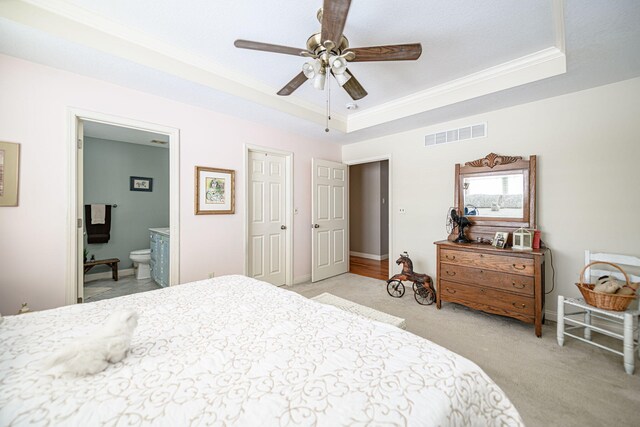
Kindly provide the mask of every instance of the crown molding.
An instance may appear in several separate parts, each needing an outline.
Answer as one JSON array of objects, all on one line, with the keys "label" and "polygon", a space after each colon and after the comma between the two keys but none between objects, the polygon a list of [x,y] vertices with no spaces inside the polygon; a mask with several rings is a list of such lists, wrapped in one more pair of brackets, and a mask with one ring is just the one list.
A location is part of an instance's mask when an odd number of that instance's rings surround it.
[{"label": "crown molding", "polygon": [[565,38],[565,32],[564,9],[564,0],[552,0],[553,20],[554,24],[555,40],[555,45],[562,53],[566,53]]},{"label": "crown molding", "polygon": [[[204,57],[155,39],[140,31],[117,23],[63,0],[1,0],[0,5],[0,16],[84,46],[203,85],[324,126],[326,116],[325,108],[293,96],[283,97],[276,95],[276,90],[248,75],[231,70]],[[346,115],[332,112],[331,129],[349,133],[449,105],[561,74],[566,73],[566,66],[563,0],[551,0],[555,38],[555,46],[522,57],[446,83],[361,111]]]},{"label": "crown molding", "polygon": [[348,116],[347,132],[352,132],[427,111],[518,86],[561,74],[566,73],[566,55],[556,47],[551,47],[543,50],[484,70],[395,100]]}]

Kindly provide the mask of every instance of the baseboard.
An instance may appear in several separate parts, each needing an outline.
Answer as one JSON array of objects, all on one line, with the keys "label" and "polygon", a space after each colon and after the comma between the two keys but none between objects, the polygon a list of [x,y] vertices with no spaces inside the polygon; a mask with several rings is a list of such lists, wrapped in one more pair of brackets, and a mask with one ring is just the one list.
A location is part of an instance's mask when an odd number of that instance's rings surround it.
[{"label": "baseboard", "polygon": [[557,311],[545,310],[545,320],[550,320],[556,322],[557,322]]},{"label": "baseboard", "polygon": [[[84,276],[84,283],[97,280],[108,279],[112,278],[112,271],[107,271],[98,273],[88,274]],[[129,269],[118,270],[118,278],[123,277],[130,276],[134,275],[134,268],[127,268]]]},{"label": "baseboard", "polygon": [[378,254],[359,253],[361,252],[350,251],[350,255],[353,256],[369,259],[381,261],[381,260],[385,260],[389,258],[388,254],[376,255]]},{"label": "baseboard", "polygon": [[311,280],[311,275],[309,274],[305,275],[303,275],[301,276],[295,277],[293,281],[293,285],[295,285],[307,282]]}]

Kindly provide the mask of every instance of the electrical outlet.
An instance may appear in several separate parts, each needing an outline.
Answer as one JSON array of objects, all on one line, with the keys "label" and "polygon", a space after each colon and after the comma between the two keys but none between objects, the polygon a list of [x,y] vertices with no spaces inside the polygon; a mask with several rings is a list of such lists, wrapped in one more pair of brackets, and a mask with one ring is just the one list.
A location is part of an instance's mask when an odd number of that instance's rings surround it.
[{"label": "electrical outlet", "polygon": [[208,274],[208,278],[210,278],[210,279],[215,277],[215,272],[211,272]]},{"label": "electrical outlet", "polygon": [[399,207],[399,212],[400,214],[404,214],[406,213],[406,209],[401,207],[400,209]]}]

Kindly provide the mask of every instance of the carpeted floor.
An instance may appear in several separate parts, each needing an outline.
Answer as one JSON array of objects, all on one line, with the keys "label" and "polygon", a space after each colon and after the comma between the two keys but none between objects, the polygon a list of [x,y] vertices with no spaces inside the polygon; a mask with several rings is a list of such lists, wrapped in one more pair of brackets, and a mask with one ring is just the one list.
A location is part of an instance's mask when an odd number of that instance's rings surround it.
[{"label": "carpeted floor", "polygon": [[346,274],[315,283],[306,283],[287,288],[309,298],[326,292],[387,313],[406,319],[407,330],[447,348],[475,362],[504,390],[521,414],[527,426],[639,426],[640,412],[640,360],[636,359],[636,373],[632,377],[623,371],[622,357],[573,340],[566,341],[564,347],[558,346],[556,340],[556,323],[548,322],[544,325],[542,338],[535,337],[533,326],[511,319],[481,313],[456,304],[444,303],[440,311],[434,306],[421,306],[416,303],[409,287],[403,298],[395,299],[387,295],[386,282],[352,274]]}]

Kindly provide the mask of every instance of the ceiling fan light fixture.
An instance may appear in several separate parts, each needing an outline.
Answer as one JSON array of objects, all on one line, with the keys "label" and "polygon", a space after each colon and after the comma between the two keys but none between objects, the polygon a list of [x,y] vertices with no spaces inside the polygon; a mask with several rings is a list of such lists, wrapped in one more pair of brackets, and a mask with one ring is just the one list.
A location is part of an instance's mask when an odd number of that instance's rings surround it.
[{"label": "ceiling fan light fixture", "polygon": [[347,67],[347,60],[342,56],[331,56],[329,60],[329,62],[332,72],[336,75],[343,74],[345,71]]},{"label": "ceiling fan light fixture", "polygon": [[305,76],[309,79],[313,79],[318,73],[319,67],[320,69],[319,64],[317,60],[313,60],[315,61],[305,62],[302,67],[302,70]]},{"label": "ceiling fan light fixture", "polygon": [[312,80],[313,87],[318,90],[324,90],[326,78],[326,73],[324,69],[325,68],[320,68],[319,72],[315,74],[315,75]]}]

